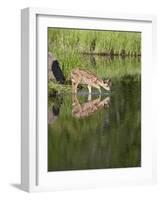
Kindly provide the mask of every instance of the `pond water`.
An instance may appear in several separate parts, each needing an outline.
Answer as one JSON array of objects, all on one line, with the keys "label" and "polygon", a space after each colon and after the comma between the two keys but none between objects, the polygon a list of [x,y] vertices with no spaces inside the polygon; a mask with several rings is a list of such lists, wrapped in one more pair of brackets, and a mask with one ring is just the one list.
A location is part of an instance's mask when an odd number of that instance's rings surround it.
[{"label": "pond water", "polygon": [[[88,91],[86,88],[80,89],[77,95],[65,94],[67,95],[60,94],[49,97],[50,104],[48,106],[48,171],[76,170],[87,169],[121,168],[130,167],[141,167],[141,75],[136,73],[129,73],[129,70],[128,73],[122,76],[117,76],[111,77],[112,83],[111,93],[108,93],[102,89],[102,95],[99,95],[97,90],[93,89],[92,92],[92,96],[88,95]],[[129,63],[129,59],[119,59],[119,63],[121,62],[122,66],[127,70]],[[130,58],[130,64],[134,67],[140,68],[140,61],[135,59],[131,60]],[[95,66],[98,58],[92,61],[90,57],[91,65]],[[110,61],[110,65],[113,66],[117,61],[116,57],[114,61]],[[104,61],[104,65],[109,66],[109,60]]]}]

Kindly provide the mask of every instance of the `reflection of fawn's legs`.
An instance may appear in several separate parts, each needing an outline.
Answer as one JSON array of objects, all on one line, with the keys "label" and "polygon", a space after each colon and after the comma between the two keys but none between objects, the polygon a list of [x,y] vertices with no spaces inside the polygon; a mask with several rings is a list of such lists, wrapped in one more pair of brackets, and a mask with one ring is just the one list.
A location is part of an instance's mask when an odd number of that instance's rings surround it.
[{"label": "reflection of fawn's legs", "polygon": [[76,94],[74,92],[72,95],[72,113],[75,113],[75,110],[77,112],[81,112],[81,106],[78,99]]},{"label": "reflection of fawn's legs", "polygon": [[92,97],[91,99],[91,93],[88,93],[88,101],[91,101]]},{"label": "reflection of fawn's legs", "polygon": [[100,86],[96,85],[95,86],[99,91],[100,95],[101,94],[101,90]]}]

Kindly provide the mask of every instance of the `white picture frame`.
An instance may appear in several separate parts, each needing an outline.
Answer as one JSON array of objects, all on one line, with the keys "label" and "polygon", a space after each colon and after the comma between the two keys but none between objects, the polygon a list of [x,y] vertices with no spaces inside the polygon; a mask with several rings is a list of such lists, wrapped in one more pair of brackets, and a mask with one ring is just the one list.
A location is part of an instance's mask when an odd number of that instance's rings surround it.
[{"label": "white picture frame", "polygon": [[[152,106],[151,99],[148,97],[149,91],[152,87],[147,80],[151,79],[151,74],[152,66],[155,67],[156,43],[156,20],[155,16],[149,15],[119,14],[96,12],[96,13],[81,11],[69,11],[38,8],[24,8],[21,13],[21,47],[22,51],[21,58],[21,186],[23,190],[31,192],[36,191],[49,191],[79,188],[92,188],[126,184],[130,185],[141,184],[151,184],[156,182],[156,161],[155,134],[152,128],[154,121],[151,116],[151,110],[147,109]],[[47,158],[47,135],[45,131],[47,123],[46,113],[46,108],[40,108],[39,104],[46,105],[47,79],[47,68],[42,66],[47,65],[47,46],[46,29],[48,26],[77,28],[121,30],[141,31],[143,35],[142,49],[143,53],[142,58],[142,73],[143,77],[142,82],[142,91],[144,90],[142,97],[142,139],[143,145],[142,149],[143,167],[136,169],[113,169],[73,171],[63,172],[56,172],[48,174],[46,170]]]}]

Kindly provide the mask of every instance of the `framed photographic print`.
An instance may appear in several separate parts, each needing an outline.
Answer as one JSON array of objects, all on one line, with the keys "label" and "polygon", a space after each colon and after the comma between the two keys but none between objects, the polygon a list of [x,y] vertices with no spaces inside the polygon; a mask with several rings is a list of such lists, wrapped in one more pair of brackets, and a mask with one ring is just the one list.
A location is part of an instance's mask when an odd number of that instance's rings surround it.
[{"label": "framed photographic print", "polygon": [[22,135],[21,146],[21,165],[21,187],[27,191],[48,191],[64,189],[105,187],[113,185],[132,184],[143,184],[154,183],[156,179],[155,160],[155,134],[153,130],[152,106],[150,92],[152,88],[151,82],[152,78],[152,69],[155,65],[155,16],[128,15],[103,13],[76,12],[37,8],[27,8],[22,10],[21,25],[21,38],[22,52],[21,61],[22,69],[21,73],[22,83],[21,91],[22,95],[21,104],[22,117],[21,128]]}]

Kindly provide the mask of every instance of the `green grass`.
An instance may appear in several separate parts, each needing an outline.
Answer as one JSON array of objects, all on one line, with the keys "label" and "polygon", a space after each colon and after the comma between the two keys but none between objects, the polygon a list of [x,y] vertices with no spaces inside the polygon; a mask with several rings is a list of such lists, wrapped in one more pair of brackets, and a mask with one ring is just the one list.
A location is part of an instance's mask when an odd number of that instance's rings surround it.
[{"label": "green grass", "polygon": [[[52,28],[48,28],[48,49],[59,62],[63,72],[67,80],[70,80],[70,73],[72,69],[77,67],[87,69],[91,71],[101,78],[107,78],[118,79],[124,76],[129,75],[141,75],[140,57],[132,55],[141,55],[141,33],[135,32],[129,32],[107,31],[81,30],[67,29]],[[49,86],[49,92],[54,89],[56,89],[61,92],[65,92],[65,93],[69,90],[68,86],[66,87],[58,85],[51,84]],[[120,55],[122,52],[127,55],[125,60],[118,56],[111,60],[110,56],[100,56],[101,53],[104,53],[116,55]],[[91,54],[92,55],[87,55],[83,53]]]},{"label": "green grass", "polygon": [[141,54],[141,33],[137,32],[127,32],[111,31],[107,31],[85,30],[63,29],[53,28],[49,28],[48,31],[49,51],[54,51],[57,55],[57,51],[61,50],[66,50],[69,52],[84,52],[101,53],[103,52],[117,54],[121,54],[124,49],[125,54],[132,55],[137,55]]},{"label": "green grass", "polygon": [[71,93],[71,86],[69,85],[64,85],[53,82],[54,81],[49,81],[48,86],[48,94],[52,94],[53,92],[57,91],[58,94],[61,94],[59,93],[64,94]]}]

